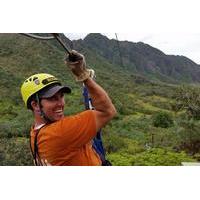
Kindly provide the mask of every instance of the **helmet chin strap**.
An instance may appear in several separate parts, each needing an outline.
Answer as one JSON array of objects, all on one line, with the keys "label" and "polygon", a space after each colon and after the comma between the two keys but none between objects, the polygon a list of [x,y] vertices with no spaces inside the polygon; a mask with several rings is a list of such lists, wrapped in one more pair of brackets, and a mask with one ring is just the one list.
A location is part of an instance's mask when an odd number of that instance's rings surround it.
[{"label": "helmet chin strap", "polygon": [[36,96],[36,100],[39,106],[40,110],[40,115],[43,119],[46,124],[49,124],[53,122],[44,112],[42,108],[41,102],[39,96],[37,92]]}]

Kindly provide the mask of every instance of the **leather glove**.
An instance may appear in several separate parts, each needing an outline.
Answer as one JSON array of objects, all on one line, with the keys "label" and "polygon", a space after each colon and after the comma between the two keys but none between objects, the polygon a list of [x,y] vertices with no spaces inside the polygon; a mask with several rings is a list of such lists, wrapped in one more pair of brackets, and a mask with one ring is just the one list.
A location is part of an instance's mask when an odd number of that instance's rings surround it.
[{"label": "leather glove", "polygon": [[74,75],[76,80],[76,81],[81,82],[82,82],[88,79],[89,78],[91,73],[89,69],[86,68],[86,64],[85,57],[81,54],[74,50],[72,50],[70,55],[66,58],[66,63]]}]

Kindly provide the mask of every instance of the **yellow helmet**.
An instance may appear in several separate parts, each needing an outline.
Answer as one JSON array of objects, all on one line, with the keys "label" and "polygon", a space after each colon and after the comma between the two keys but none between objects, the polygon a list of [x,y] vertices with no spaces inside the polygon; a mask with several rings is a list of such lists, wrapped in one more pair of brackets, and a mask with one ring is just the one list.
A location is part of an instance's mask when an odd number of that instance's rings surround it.
[{"label": "yellow helmet", "polygon": [[[31,76],[25,80],[21,87],[21,94],[26,107],[29,108],[30,108],[29,101],[32,96],[48,86],[56,84],[59,85],[61,85],[60,81],[55,77],[52,75],[44,73],[39,73],[41,74],[36,74]],[[70,92],[72,91],[69,88]]]}]

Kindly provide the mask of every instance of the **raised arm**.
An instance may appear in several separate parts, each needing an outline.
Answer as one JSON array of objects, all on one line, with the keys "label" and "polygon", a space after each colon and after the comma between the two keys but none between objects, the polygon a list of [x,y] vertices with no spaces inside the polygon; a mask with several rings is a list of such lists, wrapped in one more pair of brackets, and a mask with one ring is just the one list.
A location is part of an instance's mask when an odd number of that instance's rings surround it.
[{"label": "raised arm", "polygon": [[96,121],[97,129],[98,130],[101,128],[113,118],[116,114],[116,110],[109,97],[105,90],[93,80],[90,78],[88,78],[88,79],[84,81],[84,83],[88,90],[91,98],[92,99],[92,103],[95,109],[94,112],[96,117]]},{"label": "raised arm", "polygon": [[[70,68],[76,79],[76,81],[84,83],[88,90],[91,98],[92,99],[92,103],[95,109],[93,112],[94,112],[96,118],[96,122],[97,130],[101,128],[113,118],[116,114],[116,110],[109,97],[105,90],[93,80],[90,78],[91,70],[86,69],[86,64],[84,56],[75,51],[72,51],[72,58],[69,56],[67,60],[67,64]],[[74,58],[76,58],[76,61],[74,61]]]}]

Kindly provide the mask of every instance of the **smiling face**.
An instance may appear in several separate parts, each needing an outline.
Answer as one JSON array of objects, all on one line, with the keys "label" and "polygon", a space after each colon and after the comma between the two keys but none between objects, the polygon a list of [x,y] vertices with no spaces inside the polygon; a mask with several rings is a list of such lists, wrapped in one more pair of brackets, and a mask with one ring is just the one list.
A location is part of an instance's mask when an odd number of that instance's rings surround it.
[{"label": "smiling face", "polygon": [[64,116],[64,105],[65,107],[64,93],[61,91],[59,91],[53,96],[49,98],[43,98],[41,101],[41,103],[42,109],[46,116],[53,122],[57,121],[63,118]]}]

